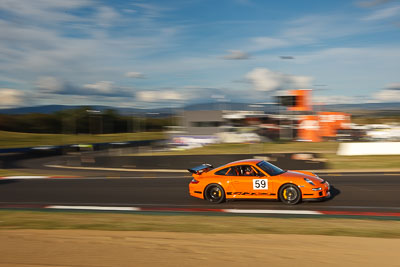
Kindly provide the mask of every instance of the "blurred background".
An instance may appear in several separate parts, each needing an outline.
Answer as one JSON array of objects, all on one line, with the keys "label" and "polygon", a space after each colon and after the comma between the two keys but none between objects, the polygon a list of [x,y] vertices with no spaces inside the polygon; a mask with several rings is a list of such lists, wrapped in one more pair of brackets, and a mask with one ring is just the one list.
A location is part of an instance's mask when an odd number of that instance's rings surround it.
[{"label": "blurred background", "polygon": [[[371,167],[394,168],[400,136],[400,84],[398,73],[400,59],[399,38],[399,3],[395,1],[330,1],[322,3],[311,1],[268,2],[251,0],[213,1],[120,1],[38,1],[17,0],[0,2],[0,55],[0,153],[19,153],[55,151],[59,154],[117,149],[120,154],[144,153],[207,154],[305,152],[320,153],[320,162],[327,162],[326,168],[339,168],[350,159],[338,160],[345,156],[353,156],[352,163],[343,167]],[[384,156],[381,164],[371,158],[368,164],[359,156]],[[391,142],[391,145],[371,146],[373,142]],[[360,145],[338,143],[364,142]]]},{"label": "blurred background", "polygon": [[[202,157],[204,162],[211,160],[213,164],[223,164],[230,161],[267,153],[278,154],[281,159],[286,158],[283,162],[276,162],[286,168],[309,169],[332,169],[397,168],[399,158],[400,124],[399,103],[367,103],[323,105],[312,102],[313,89],[298,89],[294,90],[281,91],[273,98],[274,102],[264,103],[250,103],[215,102],[187,105],[175,108],[132,109],[128,108],[115,108],[104,106],[74,106],[54,105],[3,109],[0,115],[1,150],[4,159],[13,154],[25,154],[34,157],[90,154],[91,159],[77,161],[79,166],[91,163],[97,166],[116,166],[112,156],[128,156],[135,167],[183,169],[191,167],[197,161],[187,157],[177,165],[174,158],[168,161],[170,155],[208,155]],[[134,156],[164,156],[162,163],[155,161],[137,167]],[[226,156],[211,157],[216,154],[241,154],[232,159]],[[105,151],[109,160],[100,160]]]}]

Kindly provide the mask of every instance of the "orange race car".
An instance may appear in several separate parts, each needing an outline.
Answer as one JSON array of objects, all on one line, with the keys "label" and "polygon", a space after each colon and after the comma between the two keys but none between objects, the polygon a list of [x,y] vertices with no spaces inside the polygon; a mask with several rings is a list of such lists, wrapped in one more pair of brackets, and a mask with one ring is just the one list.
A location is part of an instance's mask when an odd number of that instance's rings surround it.
[{"label": "orange race car", "polygon": [[296,204],[303,200],[320,200],[330,197],[330,187],[329,183],[311,172],[303,171],[286,171],[268,162],[257,159],[250,159],[232,162],[214,169],[210,164],[205,164],[189,169],[193,177],[189,185],[189,191],[191,196],[207,200],[213,203],[220,203],[228,199],[277,199],[287,204]]}]

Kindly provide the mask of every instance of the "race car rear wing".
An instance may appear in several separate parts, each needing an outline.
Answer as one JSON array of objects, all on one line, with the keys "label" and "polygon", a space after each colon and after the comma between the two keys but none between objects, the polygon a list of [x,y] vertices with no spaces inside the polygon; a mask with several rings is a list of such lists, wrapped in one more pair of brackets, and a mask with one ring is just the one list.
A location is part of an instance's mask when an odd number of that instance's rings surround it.
[{"label": "race car rear wing", "polygon": [[193,168],[188,169],[188,170],[190,173],[199,175],[205,172],[207,172],[212,169],[213,169],[213,166],[210,164],[203,164],[198,166],[197,166]]}]

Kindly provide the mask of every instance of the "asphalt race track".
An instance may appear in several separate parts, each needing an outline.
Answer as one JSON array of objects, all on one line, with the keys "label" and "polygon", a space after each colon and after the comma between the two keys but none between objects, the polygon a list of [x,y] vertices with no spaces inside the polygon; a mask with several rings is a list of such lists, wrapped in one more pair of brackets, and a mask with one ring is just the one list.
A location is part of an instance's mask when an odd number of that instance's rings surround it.
[{"label": "asphalt race track", "polygon": [[332,198],[322,202],[305,202],[295,206],[287,206],[277,201],[265,200],[237,200],[219,204],[212,204],[200,199],[190,197],[188,193],[188,184],[191,178],[107,178],[103,177],[75,179],[56,179],[0,180],[0,205],[40,204],[51,205],[91,205],[114,206],[159,207],[198,208],[277,209],[339,210],[348,211],[393,212],[400,212],[400,174],[391,173],[373,174],[355,174],[319,175],[329,181],[332,186]]},{"label": "asphalt race track", "polygon": [[293,206],[288,206],[274,200],[237,200],[219,204],[212,204],[200,199],[189,196],[188,187],[191,178],[189,172],[172,173],[152,172],[148,170],[140,172],[64,169],[45,167],[52,161],[57,161],[57,157],[37,158],[26,160],[12,160],[4,163],[5,167],[15,168],[32,173],[50,173],[48,174],[78,176],[87,178],[47,179],[0,179],[0,206],[15,205],[84,205],[182,208],[231,209],[274,209],[354,211],[371,212],[393,212],[400,213],[400,173],[342,173],[318,174],[323,178],[329,181],[332,187],[332,198],[322,202],[306,202]]}]

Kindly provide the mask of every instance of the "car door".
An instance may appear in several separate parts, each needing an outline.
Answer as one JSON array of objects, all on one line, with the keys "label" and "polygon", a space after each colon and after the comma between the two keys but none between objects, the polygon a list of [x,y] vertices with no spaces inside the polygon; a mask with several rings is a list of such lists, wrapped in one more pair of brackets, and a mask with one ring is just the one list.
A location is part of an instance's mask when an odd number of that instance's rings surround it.
[{"label": "car door", "polygon": [[[249,198],[260,198],[267,196],[269,191],[269,184],[268,179],[259,169],[254,166],[250,165],[239,165],[235,167],[238,175],[233,177],[232,178],[232,185],[234,189],[233,193],[236,197]],[[254,173],[249,174],[246,170],[251,169]]]},{"label": "car door", "polygon": [[266,197],[271,196],[271,192],[273,191],[273,182],[271,178],[268,174],[263,173],[260,169],[255,166],[251,166],[256,170],[256,175],[252,177],[252,196],[253,196],[257,198],[264,198]]}]

